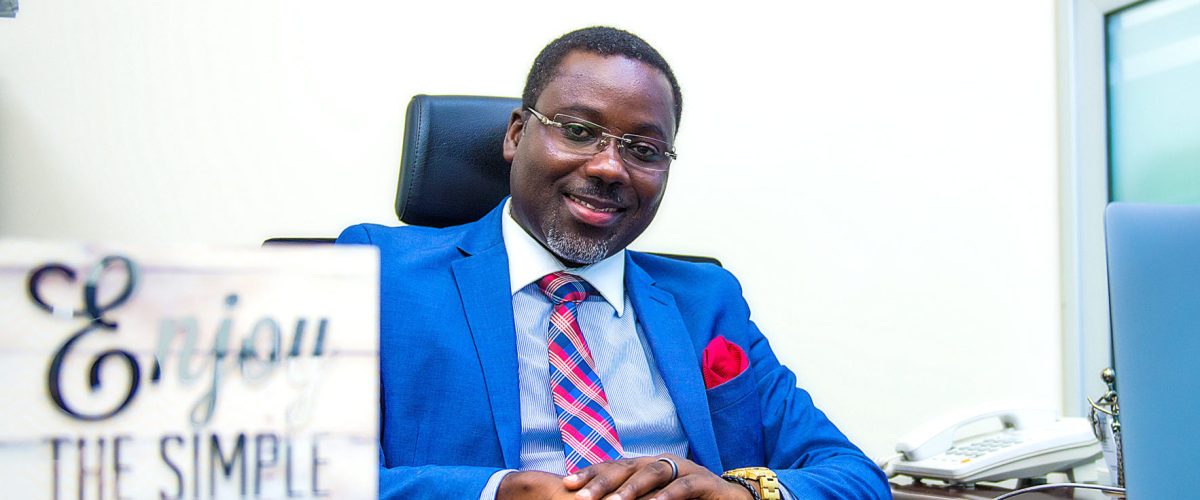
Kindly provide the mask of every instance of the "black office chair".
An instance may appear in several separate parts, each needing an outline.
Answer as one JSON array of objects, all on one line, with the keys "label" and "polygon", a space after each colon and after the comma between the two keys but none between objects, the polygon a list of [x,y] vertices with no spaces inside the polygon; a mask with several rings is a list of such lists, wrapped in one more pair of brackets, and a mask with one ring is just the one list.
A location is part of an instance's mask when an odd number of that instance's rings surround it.
[{"label": "black office chair", "polygon": [[[502,140],[512,111],[521,105],[520,99],[495,97],[415,95],[408,105],[395,211],[401,221],[410,225],[444,227],[466,223],[481,218],[509,194],[509,165],[502,156]],[[271,238],[263,244],[325,243],[334,241],[329,238]],[[660,253],[660,255],[687,261],[721,264],[714,258]]]},{"label": "black office chair", "polygon": [[479,219],[497,205],[509,192],[509,164],[502,156],[502,141],[512,111],[520,107],[521,101],[515,98],[417,95],[408,104],[401,169],[395,205],[396,215],[407,224],[437,227],[456,225]]}]

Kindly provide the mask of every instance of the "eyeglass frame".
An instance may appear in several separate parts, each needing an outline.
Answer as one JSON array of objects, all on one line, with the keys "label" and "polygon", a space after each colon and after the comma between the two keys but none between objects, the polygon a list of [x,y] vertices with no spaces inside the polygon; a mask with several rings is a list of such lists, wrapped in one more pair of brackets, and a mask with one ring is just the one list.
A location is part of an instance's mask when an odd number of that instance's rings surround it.
[{"label": "eyeglass frame", "polygon": [[[631,137],[659,142],[666,146],[663,153],[669,160],[665,162],[667,167],[660,170],[648,167],[647,165],[626,161],[632,165],[649,170],[658,171],[668,171],[671,162],[677,159],[677,154],[673,145],[669,144],[665,141],[651,137],[628,133],[620,136],[610,133],[608,128],[578,117],[561,113],[556,113],[555,118],[562,116],[568,117],[586,126],[592,127],[601,133],[598,142],[599,150],[592,154],[597,154],[607,147],[607,141],[614,138],[619,149],[624,149],[625,145],[635,142]],[[561,129],[566,128],[563,123],[549,118],[531,107],[525,108],[530,112],[545,126],[551,126]]]}]

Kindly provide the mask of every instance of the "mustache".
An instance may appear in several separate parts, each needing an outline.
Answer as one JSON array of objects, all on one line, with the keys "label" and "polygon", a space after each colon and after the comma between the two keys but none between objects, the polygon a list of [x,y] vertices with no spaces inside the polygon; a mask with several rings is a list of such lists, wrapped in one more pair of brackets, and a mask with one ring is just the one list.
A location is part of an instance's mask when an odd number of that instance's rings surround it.
[{"label": "mustache", "polygon": [[579,186],[574,186],[569,190],[573,194],[585,196],[620,205],[624,205],[624,201],[619,190],[617,185],[607,184],[595,178],[588,178],[586,182]]}]

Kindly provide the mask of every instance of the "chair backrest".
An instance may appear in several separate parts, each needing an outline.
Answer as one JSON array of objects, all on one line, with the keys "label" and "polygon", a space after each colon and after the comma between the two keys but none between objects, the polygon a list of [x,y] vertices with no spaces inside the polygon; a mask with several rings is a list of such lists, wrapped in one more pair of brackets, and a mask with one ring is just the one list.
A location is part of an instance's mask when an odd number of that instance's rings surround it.
[{"label": "chair backrest", "polygon": [[[434,227],[444,227],[467,223],[481,218],[509,194],[509,164],[502,156],[502,142],[512,112],[521,106],[520,98],[415,95],[407,107],[400,172],[394,211],[405,224]],[[330,243],[330,238],[270,238],[263,245]],[[659,253],[659,255],[686,261],[721,264],[716,258]]]},{"label": "chair backrest", "polygon": [[495,97],[415,95],[408,105],[400,173],[395,206],[397,216],[406,224],[439,227],[461,224],[479,219],[509,194],[509,164],[502,157],[502,141],[511,113],[520,107],[520,99]]}]

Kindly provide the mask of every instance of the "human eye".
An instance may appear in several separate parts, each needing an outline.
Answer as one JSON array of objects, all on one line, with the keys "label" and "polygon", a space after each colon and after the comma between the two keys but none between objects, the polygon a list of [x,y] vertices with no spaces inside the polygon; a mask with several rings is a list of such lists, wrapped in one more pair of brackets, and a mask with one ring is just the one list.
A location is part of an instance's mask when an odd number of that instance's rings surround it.
[{"label": "human eye", "polygon": [[652,143],[643,141],[629,143],[625,147],[633,156],[639,160],[649,162],[656,162],[664,159],[661,147]]},{"label": "human eye", "polygon": [[576,122],[564,122],[561,127],[564,137],[570,140],[578,142],[587,142],[594,141],[596,137],[595,131],[590,127],[582,123]]}]

